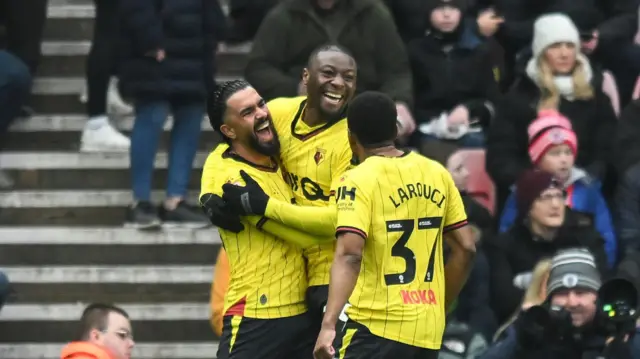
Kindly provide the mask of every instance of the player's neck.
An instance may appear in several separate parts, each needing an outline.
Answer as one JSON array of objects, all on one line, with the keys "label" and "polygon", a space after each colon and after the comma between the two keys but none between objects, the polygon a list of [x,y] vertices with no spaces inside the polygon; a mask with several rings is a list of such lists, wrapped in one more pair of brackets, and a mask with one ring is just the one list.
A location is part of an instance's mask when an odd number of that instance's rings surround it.
[{"label": "player's neck", "polygon": [[401,157],[406,153],[398,149],[392,144],[390,145],[386,146],[371,148],[366,148],[362,151],[363,153],[363,158],[359,159],[362,161],[367,158],[372,156],[391,157]]},{"label": "player's neck", "polygon": [[269,167],[273,166],[273,161],[271,157],[260,153],[252,149],[237,143],[232,145],[232,151],[237,155],[241,157],[245,160],[252,163],[260,166]]},{"label": "player's neck", "polygon": [[315,108],[305,107],[302,116],[302,120],[307,126],[314,127],[328,122],[328,120],[322,116],[319,110]]}]

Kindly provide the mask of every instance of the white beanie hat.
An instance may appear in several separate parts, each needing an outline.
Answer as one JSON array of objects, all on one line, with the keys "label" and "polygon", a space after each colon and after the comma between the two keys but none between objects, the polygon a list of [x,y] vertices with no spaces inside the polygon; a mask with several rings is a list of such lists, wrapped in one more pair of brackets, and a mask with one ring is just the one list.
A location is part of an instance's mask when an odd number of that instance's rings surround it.
[{"label": "white beanie hat", "polygon": [[576,49],[580,49],[580,36],[578,30],[573,22],[567,15],[560,13],[555,13],[540,16],[535,22],[534,27],[533,40],[532,44],[533,58],[536,59],[541,55],[546,48],[556,43],[563,42],[573,43],[576,47]]}]

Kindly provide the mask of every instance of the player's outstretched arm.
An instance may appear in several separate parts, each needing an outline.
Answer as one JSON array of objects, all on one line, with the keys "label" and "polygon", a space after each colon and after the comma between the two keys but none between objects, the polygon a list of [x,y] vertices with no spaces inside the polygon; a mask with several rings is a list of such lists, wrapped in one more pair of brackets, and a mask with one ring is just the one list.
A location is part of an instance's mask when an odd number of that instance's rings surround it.
[{"label": "player's outstretched arm", "polygon": [[224,192],[223,196],[224,202],[245,215],[263,215],[288,227],[301,231],[315,235],[333,237],[335,230],[336,212],[333,206],[323,207],[299,206],[269,198],[259,184],[244,171],[240,171],[240,175],[245,182],[245,186],[228,183],[221,186]]},{"label": "player's outstretched arm", "polygon": [[255,216],[250,216],[246,219],[258,228],[275,236],[285,241],[299,246],[304,248],[328,242],[332,242],[335,240],[333,236],[320,236],[314,235],[292,228],[280,223],[270,220],[265,217]]},{"label": "player's outstretched arm", "polygon": [[465,284],[473,266],[476,250],[474,234],[470,226],[465,226],[445,233],[444,237],[451,249],[451,253],[445,266],[445,308],[447,311],[454,302]]},{"label": "player's outstretched arm", "polygon": [[331,205],[322,207],[306,206],[300,206],[282,201],[274,200],[270,200],[267,205],[265,213],[266,217],[292,228],[315,235],[322,236],[334,236],[336,223],[336,207]]},{"label": "player's outstretched arm", "polygon": [[337,321],[354,289],[360,272],[363,251],[365,243],[364,233],[346,230],[337,232],[338,239],[333,263],[331,269],[328,300],[319,335],[314,350],[314,358],[334,358],[335,350],[332,345],[335,338]]}]

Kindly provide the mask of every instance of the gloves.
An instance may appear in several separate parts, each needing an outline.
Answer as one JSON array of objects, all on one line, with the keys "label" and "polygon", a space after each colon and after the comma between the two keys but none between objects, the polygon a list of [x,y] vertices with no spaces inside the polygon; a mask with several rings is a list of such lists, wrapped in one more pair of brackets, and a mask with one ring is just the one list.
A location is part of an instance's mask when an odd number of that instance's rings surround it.
[{"label": "gloves", "polygon": [[220,228],[230,231],[234,233],[238,233],[242,231],[244,227],[240,220],[240,216],[229,208],[229,206],[224,202],[222,198],[214,194],[206,193],[200,197],[200,206],[209,219],[212,224]]},{"label": "gloves", "polygon": [[244,187],[228,183],[223,185],[223,200],[243,215],[264,215],[269,200],[268,196],[256,181],[248,175],[245,171],[241,170],[240,175],[246,184]]}]

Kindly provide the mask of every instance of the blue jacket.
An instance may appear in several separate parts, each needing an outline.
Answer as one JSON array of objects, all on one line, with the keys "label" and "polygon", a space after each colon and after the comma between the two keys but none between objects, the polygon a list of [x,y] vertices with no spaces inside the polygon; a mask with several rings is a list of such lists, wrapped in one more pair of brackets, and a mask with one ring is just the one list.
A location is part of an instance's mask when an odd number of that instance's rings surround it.
[{"label": "blue jacket", "polygon": [[[480,359],[517,359],[519,348],[516,331],[513,325],[507,328],[498,341],[493,343],[485,353],[478,358]],[[631,353],[633,358],[640,358],[640,335],[637,334],[640,332],[637,328],[636,332],[630,344],[631,346]],[[544,358],[547,359],[557,359],[555,358]],[[597,341],[595,338],[593,342]],[[599,340],[603,342],[603,339]]]},{"label": "blue jacket", "polygon": [[[599,232],[605,241],[605,250],[610,268],[615,266],[617,255],[617,241],[610,212],[604,198],[601,193],[601,182],[590,179],[583,170],[574,168],[567,186],[572,191],[569,200],[568,206],[574,210],[592,216],[595,229]],[[499,232],[505,232],[512,226],[517,217],[517,209],[515,196],[513,189],[505,204],[500,221]]]}]

